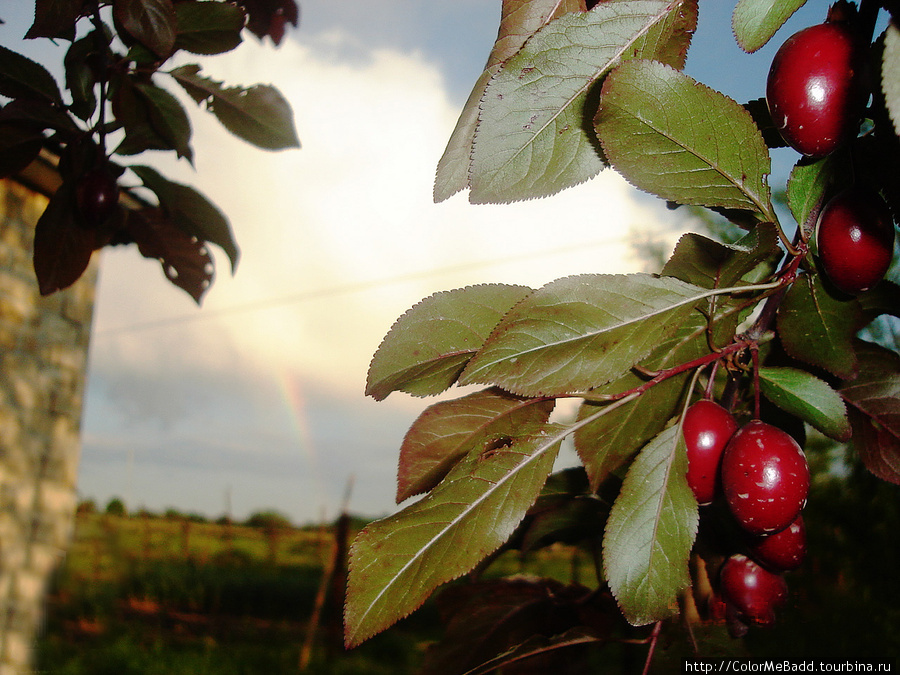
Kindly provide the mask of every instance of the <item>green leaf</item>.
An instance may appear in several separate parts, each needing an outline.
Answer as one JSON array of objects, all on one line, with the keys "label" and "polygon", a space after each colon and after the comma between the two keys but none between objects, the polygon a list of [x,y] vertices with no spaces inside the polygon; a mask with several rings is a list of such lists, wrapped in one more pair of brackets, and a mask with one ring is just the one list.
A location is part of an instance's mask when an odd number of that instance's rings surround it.
[{"label": "green leaf", "polygon": [[503,203],[550,195],[593,177],[605,166],[589,124],[584,123],[586,108],[595,105],[589,100],[597,82],[624,57],[671,58],[671,40],[687,45],[691,35],[690,12],[682,12],[687,3],[674,0],[667,2],[652,0],[619,0],[601,3],[589,12],[566,14],[544,26],[492,78],[485,91],[475,135],[470,174],[472,203]]},{"label": "green leaf", "polygon": [[886,107],[893,123],[895,134],[900,136],[900,30],[892,21],[888,26],[885,33],[881,72],[881,85],[885,100]]},{"label": "green leaf", "polygon": [[732,18],[732,27],[738,44],[744,51],[751,53],[756,51],[766,44],[790,16],[806,3],[806,0],[739,0],[734,10]]},{"label": "green leaf", "polygon": [[595,275],[587,274],[560,279],[544,286],[515,307],[494,330],[481,349],[467,365],[460,379],[460,384],[491,383],[523,396],[551,396],[584,391],[615,379],[648,355],[657,344],[673,333],[708,292],[673,278],[659,278],[645,274],[619,275]]},{"label": "green leaf", "polygon": [[126,32],[160,57],[166,58],[173,52],[176,35],[176,15],[172,0],[114,0],[114,15],[117,22]]},{"label": "green leaf", "polygon": [[776,221],[766,177],[770,170],[768,150],[759,131],[748,112],[736,102],[666,65],[650,61],[627,61],[610,74],[604,83],[595,124],[603,149],[614,168],[636,187],[676,203],[754,211],[764,221]]},{"label": "green leaf", "polygon": [[469,180],[469,168],[475,131],[478,120],[480,103],[488,83],[504,62],[515,54],[540,27],[566,13],[585,10],[584,0],[504,0],[498,36],[484,71],[475,84],[466,102],[438,165],[434,187],[434,202],[441,202],[467,187]]},{"label": "green leaf", "polygon": [[761,393],[783,410],[801,419],[828,436],[837,440],[847,440],[851,433],[846,408],[839,394],[824,381],[803,370],[784,367],[764,367],[759,369]]},{"label": "green leaf", "polygon": [[664,430],[641,451],[627,473],[619,496],[612,507],[603,539],[603,559],[607,581],[626,619],[633,625],[644,625],[676,614],[678,594],[690,585],[688,560],[699,523],[698,506],[686,480],[687,460],[680,423]]},{"label": "green leaf", "polygon": [[129,167],[141,180],[144,185],[158,195],[160,204],[174,223],[186,233],[219,246],[229,257],[233,274],[239,258],[239,251],[227,219],[218,208],[203,195],[192,187],[168,180],[151,167],[138,165]]},{"label": "green leaf", "polygon": [[734,245],[727,245],[699,234],[687,233],[680,238],[670,258],[662,269],[662,275],[674,277],[703,288],[729,287],[735,285],[747,274],[763,262],[776,256],[781,257],[781,250],[778,245],[779,239],[775,225],[771,223],[761,223]]},{"label": "green leaf", "polygon": [[804,235],[807,240],[812,236],[816,224],[812,216],[818,213],[819,208],[827,197],[834,172],[836,168],[834,157],[830,156],[816,161],[802,160],[795,165],[790,175],[787,186],[787,197],[788,205],[797,223],[802,226]]},{"label": "green leaf", "polygon": [[[678,413],[691,372],[686,372],[654,385],[635,400],[606,414],[578,429],[575,435],[575,448],[589,476],[592,489],[596,491],[609,474],[617,470],[643,446],[663,430],[670,419]],[[705,316],[697,312],[686,318],[672,336],[659,344],[642,364],[651,371],[669,368],[701,358],[711,353],[710,340],[719,345],[731,343],[739,321],[747,311],[741,304],[723,302],[718,305],[712,314],[714,321],[711,330]],[[602,401],[603,396],[621,394],[647,383],[647,378],[635,372],[628,372],[622,377],[606,386],[591,390],[586,401],[579,411],[579,419],[584,419],[610,403]]]},{"label": "green leaf", "polygon": [[398,476],[397,502],[430,490],[440,482],[452,467],[476,445],[483,447],[492,443],[502,443],[529,432],[546,423],[554,407],[554,400],[524,399],[493,388],[457,399],[440,402],[426,408],[409,429],[401,446]]},{"label": "green leaf", "polygon": [[786,352],[794,358],[843,378],[851,377],[858,365],[852,345],[853,338],[864,322],[861,308],[857,300],[838,300],[827,293],[819,275],[804,275],[797,279],[787,292],[779,307],[776,319],[779,336]]},{"label": "green leaf", "polygon": [[855,347],[860,359],[859,373],[856,378],[842,385],[841,394],[848,405],[853,433],[853,446],[870,472],[882,479],[900,485],[900,355],[877,345],[857,340]]},{"label": "green leaf", "polygon": [[426,497],[394,515],[369,525],[358,535],[351,548],[345,619],[345,641],[348,647],[355,646],[418,608],[436,587],[467,572],[506,541],[538,495],[552,467],[562,440],[570,430],[556,425],[549,425],[533,436],[514,439],[509,445],[490,444],[482,449],[475,449],[455,466],[441,483]]},{"label": "green leaf", "polygon": [[226,128],[237,137],[262,149],[277,150],[299,146],[290,105],[276,88],[266,85],[256,85],[249,88],[235,87],[225,88],[221,83],[199,75],[200,69],[198,65],[192,64],[176,68],[168,73],[199,103],[205,103],[207,107]]},{"label": "green leaf", "polygon": [[0,95],[15,99],[20,98],[37,97],[59,105],[63,104],[61,95],[55,79],[43,66],[30,59],[0,45]]},{"label": "green leaf", "polygon": [[175,48],[195,54],[210,55],[227,52],[237,47],[242,41],[241,33],[245,23],[245,12],[238,6],[220,2],[187,0],[175,5],[177,31],[176,35]]},{"label": "green leaf", "polygon": [[438,293],[427,298],[406,312],[392,327],[375,354],[368,371],[366,394],[380,401],[394,391],[402,391],[418,396],[426,396],[440,393],[452,385],[474,353],[480,348],[491,331],[512,307],[533,291],[529,288],[515,285],[493,284],[474,286]]}]

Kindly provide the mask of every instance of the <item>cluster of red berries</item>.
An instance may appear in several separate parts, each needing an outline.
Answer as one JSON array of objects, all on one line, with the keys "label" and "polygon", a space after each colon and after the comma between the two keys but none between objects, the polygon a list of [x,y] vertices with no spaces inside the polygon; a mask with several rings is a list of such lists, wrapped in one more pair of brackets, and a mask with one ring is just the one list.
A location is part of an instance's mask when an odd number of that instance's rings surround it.
[{"label": "cluster of red berries", "polygon": [[810,472],[804,453],[794,438],[781,429],[756,419],[739,428],[731,413],[715,402],[704,399],[693,404],[686,413],[682,428],[687,450],[688,465],[687,480],[699,504],[708,505],[718,498],[723,499],[743,535],[743,550],[734,552],[721,566],[718,577],[718,592],[732,625],[771,625],[775,618],[775,609],[786,601],[788,589],[781,573],[798,568],[805,557],[806,543],[801,511],[806,503],[810,481]]},{"label": "cluster of red berries", "polygon": [[[787,40],[776,53],[768,75],[766,98],[773,122],[788,145],[809,158],[822,158],[832,153],[857,135],[868,96],[864,45],[854,26],[855,13],[849,3],[842,1],[834,5],[824,23],[802,29]],[[816,241],[819,260],[825,274],[835,288],[853,296],[870,289],[882,279],[890,266],[893,256],[895,231],[891,213],[882,197],[876,191],[850,187],[832,197],[821,210],[816,229]]]}]

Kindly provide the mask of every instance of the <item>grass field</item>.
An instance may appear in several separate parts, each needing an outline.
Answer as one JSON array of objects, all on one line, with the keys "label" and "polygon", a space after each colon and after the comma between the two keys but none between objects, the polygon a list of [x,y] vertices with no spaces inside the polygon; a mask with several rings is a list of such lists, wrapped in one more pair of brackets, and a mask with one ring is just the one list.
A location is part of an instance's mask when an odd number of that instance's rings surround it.
[{"label": "grass field", "polygon": [[[307,641],[323,575],[332,555],[334,540],[331,528],[259,528],[158,517],[124,517],[92,513],[78,515],[74,542],[55,580],[47,609],[46,629],[38,645],[36,670],[57,675],[142,675],[299,673],[301,652]],[[323,605],[305,673],[401,674],[415,671],[425,646],[438,633],[435,613],[427,606],[395,628],[348,653],[340,647],[340,599],[332,594]]]}]

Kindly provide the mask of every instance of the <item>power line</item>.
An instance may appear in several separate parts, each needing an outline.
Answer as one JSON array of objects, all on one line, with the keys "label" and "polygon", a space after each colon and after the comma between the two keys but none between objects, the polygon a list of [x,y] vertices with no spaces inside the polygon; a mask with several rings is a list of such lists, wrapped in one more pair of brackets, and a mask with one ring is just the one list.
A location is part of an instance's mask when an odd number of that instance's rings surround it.
[{"label": "power line", "polygon": [[214,310],[206,310],[155,320],[109,328],[98,331],[93,335],[96,339],[124,333],[167,327],[277,307],[334,296],[363,292],[377,288],[469,270],[500,265],[527,260],[547,258],[571,252],[604,247],[625,242],[625,238],[619,237],[585,244],[579,244],[497,259],[478,261],[440,268],[436,268],[380,279],[366,281],[301,292],[283,296],[262,299],[248,303]]}]

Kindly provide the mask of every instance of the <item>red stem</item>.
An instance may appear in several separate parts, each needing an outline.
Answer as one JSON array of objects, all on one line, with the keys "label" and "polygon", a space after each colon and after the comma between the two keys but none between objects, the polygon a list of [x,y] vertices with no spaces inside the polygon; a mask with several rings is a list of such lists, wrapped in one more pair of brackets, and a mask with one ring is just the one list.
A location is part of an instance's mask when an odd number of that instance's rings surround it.
[{"label": "red stem", "polygon": [[662,621],[657,621],[653,629],[650,640],[650,645],[642,673],[642,675],[648,675],[650,667],[655,650],[661,631],[662,625]]}]

